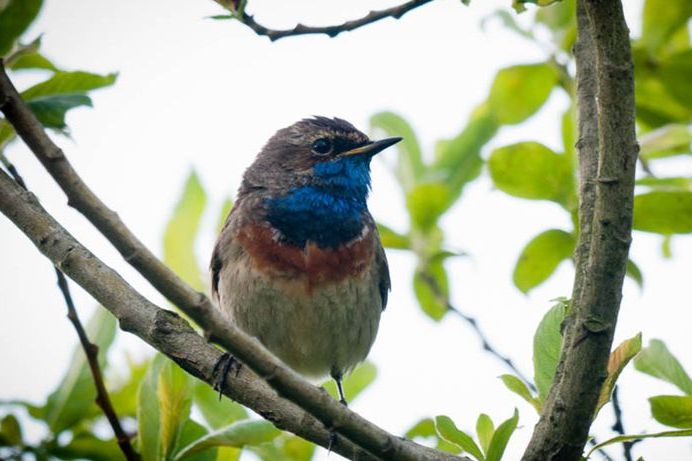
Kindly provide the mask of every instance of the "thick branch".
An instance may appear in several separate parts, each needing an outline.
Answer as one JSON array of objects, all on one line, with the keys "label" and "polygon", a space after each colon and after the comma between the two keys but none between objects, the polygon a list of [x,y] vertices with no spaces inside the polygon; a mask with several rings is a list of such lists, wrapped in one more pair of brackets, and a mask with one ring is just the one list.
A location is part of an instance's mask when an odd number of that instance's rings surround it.
[{"label": "thick branch", "polygon": [[[337,402],[322,389],[311,385],[281,363],[257,341],[223,320],[218,311],[212,311],[212,332],[228,350],[271,385],[274,389],[248,371],[229,377],[223,390],[226,395],[251,408],[278,426],[325,447],[330,445],[330,430],[338,435],[330,448],[348,458],[395,460],[458,460],[458,457],[419,445],[389,434]],[[0,171],[0,210],[28,236],[41,252],[118,318],[121,328],[138,336],[174,360],[191,374],[209,383],[213,381],[213,368],[222,353],[210,345],[176,314],[159,308],[148,301],[131,287],[113,270],[98,259],[78,242],[43,209],[33,195],[20,188],[5,173]]]},{"label": "thick branch", "polygon": [[307,26],[299,23],[294,28],[282,30],[270,29],[255,21],[254,17],[244,12],[238,10],[236,5],[238,2],[231,0],[215,0],[218,4],[231,11],[233,17],[247,26],[258,35],[267,37],[272,41],[291,36],[314,34],[322,34],[334,37],[343,32],[351,31],[383,19],[390,17],[398,19],[408,12],[416,8],[432,1],[433,0],[411,0],[400,5],[385,9],[376,11],[371,11],[366,15],[360,18],[335,25],[314,27],[315,26]]},{"label": "thick branch", "polygon": [[638,150],[634,127],[634,87],[629,37],[620,1],[578,0],[578,29],[579,41],[576,47],[580,139],[578,143],[580,165],[580,237],[576,255],[577,267],[569,322],[566,329],[559,368],[544,409],[523,459],[539,461],[580,459],[604,379],[622,294],[622,285],[630,246],[635,164]]}]

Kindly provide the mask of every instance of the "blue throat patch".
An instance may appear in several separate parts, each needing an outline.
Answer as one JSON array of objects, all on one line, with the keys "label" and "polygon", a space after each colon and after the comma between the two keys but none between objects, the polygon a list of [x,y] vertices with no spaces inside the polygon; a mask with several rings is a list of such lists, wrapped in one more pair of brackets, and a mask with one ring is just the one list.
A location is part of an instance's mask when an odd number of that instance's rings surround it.
[{"label": "blue throat patch", "polygon": [[363,214],[367,209],[366,202],[370,186],[369,156],[356,155],[352,157],[343,157],[336,160],[317,164],[313,169],[313,180],[307,185],[291,189],[286,195],[267,200],[267,220],[275,228],[292,244],[303,247],[308,240],[314,242],[321,248],[335,248],[353,239],[361,233],[364,223]]}]

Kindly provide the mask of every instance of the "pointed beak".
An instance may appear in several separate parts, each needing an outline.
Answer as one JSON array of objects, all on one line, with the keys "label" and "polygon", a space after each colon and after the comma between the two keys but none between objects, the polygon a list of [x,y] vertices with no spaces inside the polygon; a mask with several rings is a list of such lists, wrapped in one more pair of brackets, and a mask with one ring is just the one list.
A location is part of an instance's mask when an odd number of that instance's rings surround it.
[{"label": "pointed beak", "polygon": [[404,138],[398,137],[391,137],[369,143],[365,145],[352,149],[341,154],[343,156],[359,155],[364,154],[372,156],[393,145],[401,141]]}]

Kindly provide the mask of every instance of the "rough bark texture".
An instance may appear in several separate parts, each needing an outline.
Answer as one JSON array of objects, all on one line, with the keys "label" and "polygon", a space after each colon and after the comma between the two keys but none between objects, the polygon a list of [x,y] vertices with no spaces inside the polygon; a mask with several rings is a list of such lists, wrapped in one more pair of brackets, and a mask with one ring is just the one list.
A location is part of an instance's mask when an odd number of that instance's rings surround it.
[{"label": "rough bark texture", "polygon": [[622,287],[631,239],[631,230],[635,166],[638,149],[635,135],[634,112],[634,84],[629,35],[619,0],[579,0],[577,9],[578,39],[575,49],[577,64],[577,92],[579,113],[580,209],[580,234],[576,254],[576,274],[569,318],[566,325],[560,362],[550,393],[523,459],[527,461],[567,461],[580,459],[604,379],[621,299]]},{"label": "rough bark texture", "polygon": [[[240,360],[265,379],[260,379],[245,367],[237,374],[233,373],[227,379],[224,389],[224,394],[259,413],[279,427],[326,447],[330,442],[330,430],[336,437],[331,449],[350,459],[417,460],[460,460],[461,458],[416,444],[388,433],[344,407],[322,389],[314,387],[283,365],[256,341],[238,330],[220,321],[220,325],[214,329]],[[43,209],[33,194],[23,190],[6,174],[0,170],[0,210],[61,270],[86,290],[118,319],[122,329],[136,335],[174,360],[189,373],[209,383],[213,382],[213,369],[221,354],[218,349],[210,345],[177,314],[157,307],[143,297],[115,272],[86,249]],[[211,324],[220,320],[214,317]]]}]

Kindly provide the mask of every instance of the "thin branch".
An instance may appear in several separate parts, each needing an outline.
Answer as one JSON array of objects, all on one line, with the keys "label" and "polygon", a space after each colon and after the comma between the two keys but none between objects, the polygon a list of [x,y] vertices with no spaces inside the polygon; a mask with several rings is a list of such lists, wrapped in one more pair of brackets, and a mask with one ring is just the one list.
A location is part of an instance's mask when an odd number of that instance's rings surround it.
[{"label": "thin branch", "polygon": [[134,450],[130,442],[130,437],[123,429],[113,407],[103,379],[101,368],[98,362],[98,353],[99,349],[97,345],[91,343],[83,327],[79,318],[72,299],[67,281],[63,273],[56,267],[57,282],[66,302],[68,310],[67,316],[77,332],[81,344],[87,358],[88,363],[95,385],[97,393],[96,400],[97,405],[101,408],[113,430],[115,434],[117,442],[126,460],[131,461],[139,460],[139,456]]},{"label": "thin branch", "polygon": [[[315,387],[284,365],[257,341],[223,319],[221,312],[214,310],[211,317],[212,334],[237,358],[258,375],[260,379],[244,367],[240,374],[227,377],[223,390],[224,394],[249,407],[279,427],[333,450],[348,458],[395,460],[458,460],[462,458],[423,446],[390,434],[337,402],[323,389]],[[31,239],[38,249],[61,270],[86,290],[118,319],[122,329],[136,335],[174,360],[188,372],[208,383],[212,383],[214,366],[221,356],[221,351],[210,345],[178,315],[155,306],[132,288],[114,271],[85,248],[44,210],[33,195],[17,186],[4,172],[0,171],[0,211]]]},{"label": "thin branch", "polygon": [[428,286],[439,303],[445,305],[447,310],[455,314],[468,323],[476,335],[480,340],[484,350],[502,362],[520,379],[534,392],[536,392],[536,388],[533,382],[521,372],[510,358],[502,354],[492,345],[484,332],[480,327],[476,319],[466,314],[457,308],[450,302],[448,297],[443,293],[435,279],[428,274],[420,272],[419,274],[421,278]]},{"label": "thin branch", "polygon": [[[140,458],[130,443],[130,438],[123,429],[111,401],[103,379],[103,375],[98,360],[98,346],[90,342],[77,313],[67,281],[61,271],[54,266],[58,286],[64,298],[68,312],[67,316],[75,329],[84,352],[92,375],[96,391],[96,403],[102,410],[114,432],[118,444],[126,460],[135,461]],[[25,191],[29,191],[25,182],[12,163],[0,152],[0,160],[10,173],[17,184]]]},{"label": "thin branch", "polygon": [[634,174],[638,150],[634,127],[634,80],[629,35],[620,0],[577,0],[577,15],[578,42],[574,49],[578,67],[577,78],[580,135],[578,145],[580,168],[580,233],[576,256],[577,267],[569,320],[566,326],[560,363],[542,414],[523,457],[524,461],[569,461],[581,458],[603,382],[607,375],[607,366],[622,295],[622,287],[631,239]]},{"label": "thin branch", "polygon": [[[625,435],[626,433],[623,422],[622,411],[619,400],[619,389],[616,385],[613,390],[612,397],[611,399],[615,418],[615,421],[612,427],[613,430],[620,435]],[[639,441],[626,441],[622,443],[623,447],[623,453],[625,461],[633,461],[631,450],[633,445]]]},{"label": "thin branch", "polygon": [[252,15],[245,13],[244,8],[238,8],[235,1],[223,0],[213,0],[231,12],[231,17],[239,21],[254,31],[257,35],[268,37],[272,42],[285,37],[314,34],[321,34],[326,35],[332,38],[343,32],[351,31],[389,17],[398,19],[408,12],[425,4],[434,0],[412,0],[397,6],[381,10],[371,11],[366,15],[357,19],[347,21],[341,24],[326,26],[307,26],[300,23],[291,29],[280,30],[269,28],[257,22]]}]

